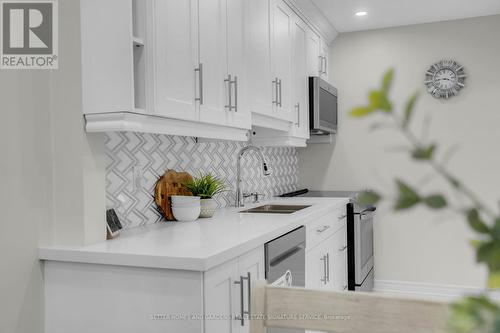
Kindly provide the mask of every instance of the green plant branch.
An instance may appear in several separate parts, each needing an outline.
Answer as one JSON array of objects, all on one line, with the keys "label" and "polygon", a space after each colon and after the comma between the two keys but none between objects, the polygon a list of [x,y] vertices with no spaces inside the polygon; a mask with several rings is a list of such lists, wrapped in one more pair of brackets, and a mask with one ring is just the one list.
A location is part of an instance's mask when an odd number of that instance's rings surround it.
[{"label": "green plant branch", "polygon": [[[431,167],[444,179],[449,183],[454,191],[462,194],[470,200],[476,209],[483,211],[490,218],[495,220],[496,216],[492,209],[491,209],[481,202],[479,198],[472,190],[462,183],[461,183],[441,164],[432,157],[426,160]],[[404,121],[396,113],[392,112],[387,115],[391,115],[396,125],[415,149],[425,149],[425,146],[409,128],[410,127],[404,125]]]}]

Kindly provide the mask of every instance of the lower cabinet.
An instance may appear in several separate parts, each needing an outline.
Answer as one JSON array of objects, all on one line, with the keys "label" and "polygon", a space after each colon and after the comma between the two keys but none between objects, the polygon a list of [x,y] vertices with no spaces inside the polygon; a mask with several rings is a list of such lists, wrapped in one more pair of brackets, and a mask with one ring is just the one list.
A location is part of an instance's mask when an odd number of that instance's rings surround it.
[{"label": "lower cabinet", "polygon": [[[347,289],[347,241],[346,226],[342,218],[332,215],[328,215],[333,224],[328,228],[323,227],[317,230],[318,232],[325,229],[335,228],[335,223],[340,222],[342,226],[331,235],[317,243],[313,243],[315,238],[313,237],[310,245],[306,253],[306,288],[328,290],[342,291]],[[308,333],[321,333],[314,331],[305,331]],[[313,228],[310,232],[317,231]],[[335,214],[341,215],[341,211]]]},{"label": "lower cabinet", "polygon": [[236,258],[204,272],[183,270],[53,261],[44,261],[45,317],[45,332],[56,333],[72,332],[77,333],[104,333],[115,332],[126,333],[149,332],[155,333],[172,332],[213,333],[249,333],[248,311],[249,307],[250,283],[259,279],[264,279],[264,247],[261,246]]},{"label": "lower cabinet", "polygon": [[214,268],[204,273],[205,329],[205,333],[226,333],[235,332],[244,333],[249,332],[249,323],[251,284],[255,281],[265,279],[264,264],[264,251],[262,246],[237,258]]}]

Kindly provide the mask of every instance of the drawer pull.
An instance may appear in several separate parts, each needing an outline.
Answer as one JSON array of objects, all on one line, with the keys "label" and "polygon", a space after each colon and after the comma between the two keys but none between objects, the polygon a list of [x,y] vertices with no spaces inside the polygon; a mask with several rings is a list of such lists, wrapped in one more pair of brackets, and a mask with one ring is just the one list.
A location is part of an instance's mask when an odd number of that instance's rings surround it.
[{"label": "drawer pull", "polygon": [[327,225],[323,226],[323,227],[316,230],[318,234],[319,234],[327,230],[331,227],[330,225]]}]

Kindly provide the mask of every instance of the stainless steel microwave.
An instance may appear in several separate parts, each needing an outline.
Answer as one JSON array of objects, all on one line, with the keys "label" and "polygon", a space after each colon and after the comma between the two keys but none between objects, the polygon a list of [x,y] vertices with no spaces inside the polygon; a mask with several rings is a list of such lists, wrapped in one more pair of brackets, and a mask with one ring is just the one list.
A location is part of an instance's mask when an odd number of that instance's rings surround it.
[{"label": "stainless steel microwave", "polygon": [[310,133],[316,135],[336,133],[338,128],[338,114],[337,89],[323,79],[316,77],[309,77],[309,104],[310,126]]}]

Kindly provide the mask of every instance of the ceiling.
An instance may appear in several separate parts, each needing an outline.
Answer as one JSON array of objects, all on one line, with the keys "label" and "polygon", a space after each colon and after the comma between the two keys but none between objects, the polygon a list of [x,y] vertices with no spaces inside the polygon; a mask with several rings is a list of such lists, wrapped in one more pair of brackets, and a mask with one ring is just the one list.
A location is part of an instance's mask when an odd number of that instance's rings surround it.
[{"label": "ceiling", "polygon": [[[347,32],[382,28],[450,20],[490,15],[500,14],[500,0],[312,0],[315,5],[327,18],[331,22],[338,32]],[[365,16],[359,17],[353,14],[360,11],[365,11],[369,13]]]}]

